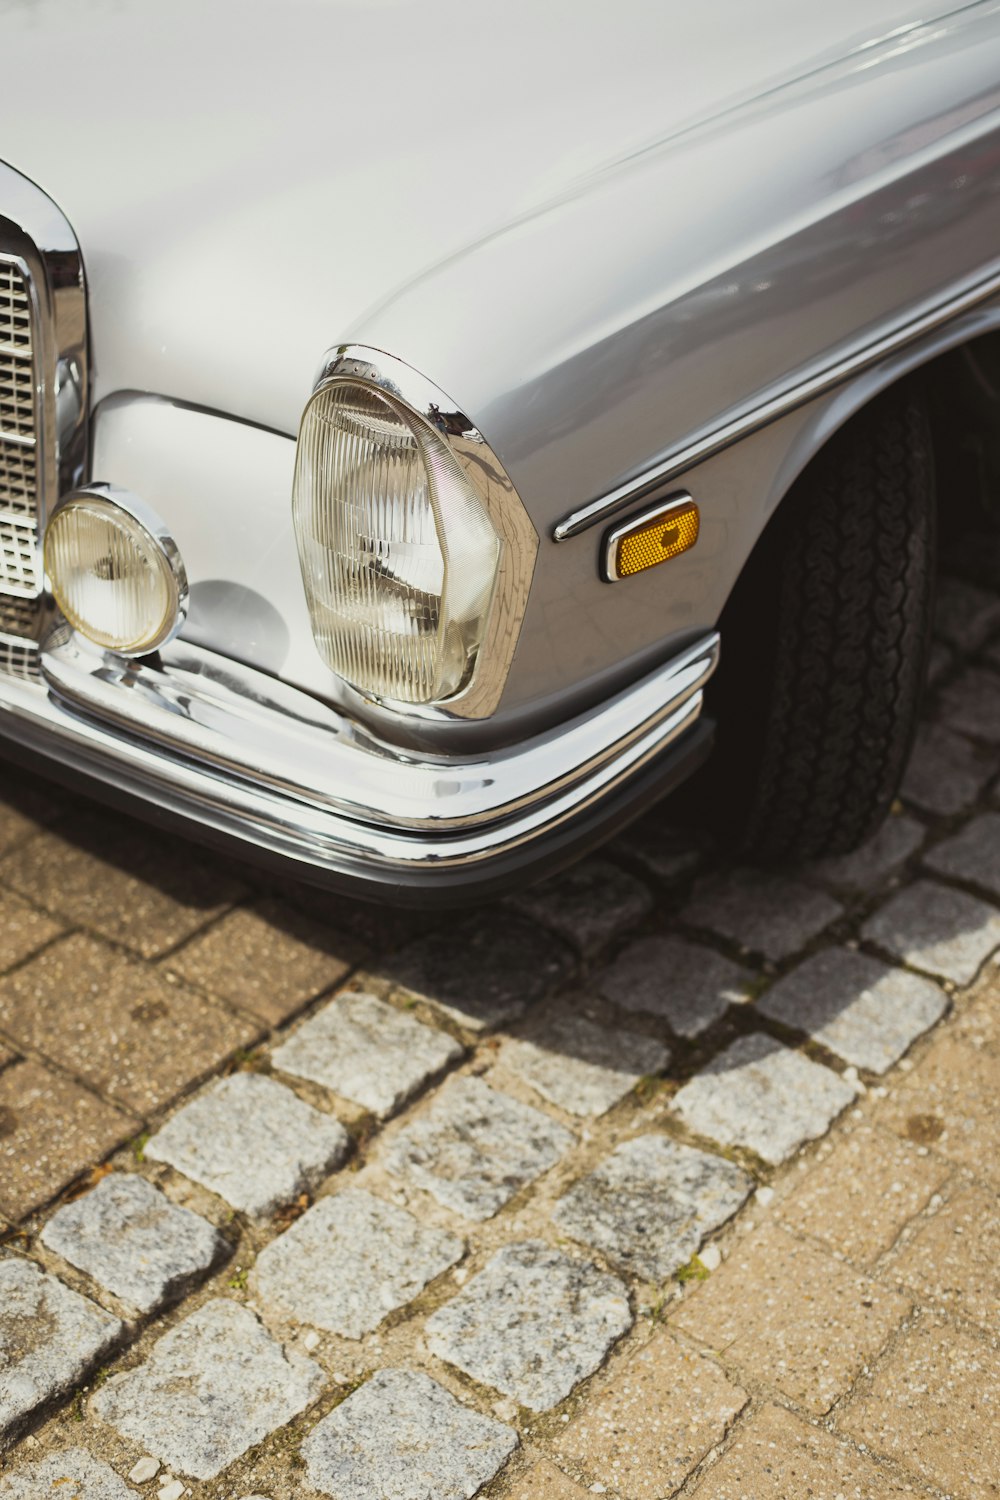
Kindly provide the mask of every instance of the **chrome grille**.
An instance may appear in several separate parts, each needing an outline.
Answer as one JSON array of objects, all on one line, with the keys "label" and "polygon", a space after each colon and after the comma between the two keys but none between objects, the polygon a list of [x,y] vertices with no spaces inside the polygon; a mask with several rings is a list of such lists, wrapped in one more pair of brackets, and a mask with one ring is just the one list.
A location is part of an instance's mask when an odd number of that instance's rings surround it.
[{"label": "chrome grille", "polygon": [[39,681],[41,677],[39,650],[32,642],[12,639],[0,636],[0,674],[27,681]]},{"label": "chrome grille", "polygon": [[36,506],[36,468],[34,447],[16,446],[0,438],[0,512],[34,515]]},{"label": "chrome grille", "polygon": [[0,596],[0,674],[10,675],[26,680],[37,680],[40,676],[39,651],[33,640],[37,626],[37,601],[10,596]]},{"label": "chrome grille", "polygon": [[13,611],[14,630],[7,623],[5,609],[12,599],[33,600],[42,592],[38,552],[38,491],[36,387],[37,376],[31,292],[19,263],[0,256],[0,631],[30,637],[34,628],[34,611],[23,609]]},{"label": "chrome grille", "polygon": [[16,265],[9,263],[0,264],[0,346],[29,354],[32,346],[30,301],[21,271]]},{"label": "chrome grille", "polygon": [[12,596],[0,598],[0,636],[26,637],[31,635],[35,625],[37,610],[36,601]]}]

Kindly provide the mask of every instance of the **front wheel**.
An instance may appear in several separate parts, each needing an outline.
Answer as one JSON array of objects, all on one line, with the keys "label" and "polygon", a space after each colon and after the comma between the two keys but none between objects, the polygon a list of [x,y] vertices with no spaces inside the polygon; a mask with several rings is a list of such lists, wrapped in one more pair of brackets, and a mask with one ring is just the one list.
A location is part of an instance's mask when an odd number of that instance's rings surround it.
[{"label": "front wheel", "polygon": [[714,823],[750,857],[765,861],[805,859],[848,852],[874,833],[896,796],[915,733],[930,637],[936,540],[936,503],[930,430],[923,402],[912,387],[900,387],[881,395],[837,433],[797,481],[740,579],[721,621],[722,661],[710,700],[719,725],[717,748],[706,770],[706,798]]}]

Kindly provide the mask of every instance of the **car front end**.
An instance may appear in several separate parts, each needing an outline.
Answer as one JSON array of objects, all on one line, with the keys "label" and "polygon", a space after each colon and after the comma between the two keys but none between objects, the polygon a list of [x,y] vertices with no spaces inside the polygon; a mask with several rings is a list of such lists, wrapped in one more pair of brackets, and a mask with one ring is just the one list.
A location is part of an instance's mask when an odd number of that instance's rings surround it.
[{"label": "car front end", "polygon": [[[931,599],[933,406],[910,381],[1000,327],[997,17],[988,3],[926,17],[911,0],[853,0],[821,12],[770,0],[767,27],[735,3],[721,27],[711,13],[625,0],[618,25],[570,0],[469,11],[459,0],[364,0],[93,6],[40,0],[5,10],[0,188],[0,731],[11,753],[205,839],[292,864],[301,876],[408,901],[469,900],[557,867],[623,827],[707,759],[718,707],[719,745],[703,780],[716,825],[779,858],[843,851],[875,827],[891,802],[913,731]],[[877,671],[897,628],[877,613],[862,630],[839,572],[883,556],[878,543],[834,547],[800,598],[800,541],[828,491],[836,530],[853,502],[861,519],[916,538],[905,694]],[[850,429],[869,409],[882,414],[861,448],[918,451],[900,522],[875,477],[859,489]],[[807,672],[793,650],[810,609],[830,652]],[[874,765],[860,800],[850,764],[826,765],[841,744],[866,747]],[[81,58],[114,84],[80,96]],[[866,729],[873,694],[885,707],[879,736]]]},{"label": "car front end", "polygon": [[[504,745],[465,745],[460,733],[493,717],[515,652],[538,548],[538,536],[499,459],[467,417],[423,377],[380,351],[345,345],[324,359],[297,440],[148,396],[110,403],[90,429],[86,276],[72,231],[55,205],[23,177],[4,167],[0,172],[0,354],[4,392],[0,428],[0,484],[6,537],[0,564],[0,731],[11,753],[160,819],[177,820],[209,841],[236,844],[256,858],[286,860],[308,878],[406,900],[471,899],[567,861],[623,825],[701,762],[710,739],[698,722],[719,642],[710,630],[599,705]],[[126,475],[165,449],[196,455],[195,497],[213,474],[246,468],[246,503],[255,491],[269,503],[269,477],[292,471],[278,517],[225,513],[199,527],[176,505],[170,528],[147,496],[117,484],[116,443],[124,451]],[[300,683],[281,680],[274,649],[310,663]]]}]

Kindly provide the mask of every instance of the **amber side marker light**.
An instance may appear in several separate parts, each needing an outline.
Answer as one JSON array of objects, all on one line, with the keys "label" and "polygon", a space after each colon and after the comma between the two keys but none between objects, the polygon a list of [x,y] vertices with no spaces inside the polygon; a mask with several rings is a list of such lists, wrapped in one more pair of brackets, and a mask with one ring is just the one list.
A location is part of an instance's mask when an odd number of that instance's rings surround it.
[{"label": "amber side marker light", "polygon": [[700,527],[699,508],[689,494],[677,495],[610,531],[604,540],[604,570],[607,581],[616,581],[647,570],[680,555],[693,547],[698,539]]}]

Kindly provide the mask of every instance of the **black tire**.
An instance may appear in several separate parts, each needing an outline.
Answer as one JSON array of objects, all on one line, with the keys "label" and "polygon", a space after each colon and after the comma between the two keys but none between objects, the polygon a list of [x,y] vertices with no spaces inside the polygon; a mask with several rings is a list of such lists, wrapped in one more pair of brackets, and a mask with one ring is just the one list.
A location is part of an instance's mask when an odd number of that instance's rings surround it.
[{"label": "black tire", "polygon": [[930,431],[924,404],[914,387],[900,387],[883,394],[835,435],[800,478],[758,547],[728,604],[721,625],[723,662],[709,698],[720,728],[717,749],[706,771],[708,797],[718,827],[752,859],[773,863],[849,852],[873,834],[892,805],[911,749],[925,675],[932,611],[936,540],[936,503]]}]

